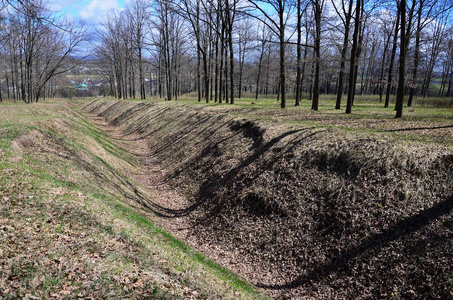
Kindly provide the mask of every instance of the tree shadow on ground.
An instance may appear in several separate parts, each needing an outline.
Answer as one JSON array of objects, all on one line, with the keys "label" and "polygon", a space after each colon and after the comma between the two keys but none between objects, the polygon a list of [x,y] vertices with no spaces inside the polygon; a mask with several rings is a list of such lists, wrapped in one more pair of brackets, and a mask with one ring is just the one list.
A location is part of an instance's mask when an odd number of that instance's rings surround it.
[{"label": "tree shadow on ground", "polygon": [[[209,178],[200,186],[198,195],[195,197],[196,201],[188,207],[177,209],[168,208],[155,203],[149,200],[144,194],[137,190],[135,190],[135,197],[127,196],[132,200],[134,200],[160,217],[169,218],[174,218],[187,216],[198,208],[202,204],[210,200],[215,200],[210,197],[210,191],[224,184],[221,182],[233,182],[241,170],[252,164],[279,142],[283,139],[287,137],[303,131],[309,130],[311,128],[305,128],[286,132],[272,139],[261,146],[258,146],[258,143],[254,143],[254,153],[248,157],[232,169],[225,174]],[[201,154],[192,161],[197,161],[208,154],[204,152],[216,151],[214,146],[199,153]],[[219,212],[222,210],[215,208],[219,203],[214,203],[211,212]],[[224,138],[219,143],[225,142],[228,138]],[[307,138],[315,134],[314,133],[306,137]],[[299,143],[302,142],[300,139]]]},{"label": "tree shadow on ground", "polygon": [[445,129],[449,128],[453,128],[453,125],[447,125],[449,126],[445,126],[429,127],[424,127],[408,128],[404,128],[396,129],[386,130],[382,132],[397,132],[408,131],[425,130]]},{"label": "tree shadow on ground", "polygon": [[[188,215],[195,210],[202,204],[211,198],[204,193],[205,190],[214,188],[220,184],[220,177],[218,178],[211,178],[203,183],[200,188],[200,192],[196,198],[197,199],[194,203],[187,207],[179,209],[173,209],[161,206],[146,199],[146,196],[137,191],[136,194],[140,200],[140,204],[152,210],[156,214],[161,217],[170,218],[174,218],[183,217]],[[222,180],[232,181],[235,176],[244,168],[245,168],[254,162],[278,142],[286,137],[301,131],[305,129],[300,129],[287,132],[274,138],[267,143],[256,149],[253,154],[243,161],[241,163],[224,175]],[[199,156],[203,156],[203,152]]]},{"label": "tree shadow on ground", "polygon": [[393,242],[418,231],[426,227],[441,218],[450,214],[453,210],[453,194],[445,200],[442,201],[430,208],[421,211],[412,216],[406,218],[393,225],[377,234],[371,236],[365,239],[356,246],[341,252],[325,263],[323,263],[303,275],[292,281],[284,284],[267,284],[263,283],[256,286],[267,289],[276,290],[294,289],[302,286],[308,282],[316,282],[327,278],[333,273],[348,265],[354,259],[359,257],[368,251],[371,255],[377,255],[379,251]]}]

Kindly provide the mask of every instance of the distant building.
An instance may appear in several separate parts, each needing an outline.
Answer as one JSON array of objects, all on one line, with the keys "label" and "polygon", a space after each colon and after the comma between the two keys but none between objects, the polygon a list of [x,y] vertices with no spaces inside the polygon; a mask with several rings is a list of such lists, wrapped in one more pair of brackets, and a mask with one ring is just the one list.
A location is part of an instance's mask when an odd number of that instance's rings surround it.
[{"label": "distant building", "polygon": [[75,85],[75,89],[79,90],[84,91],[88,90],[88,86],[87,85],[82,83],[83,84],[80,84],[76,86]]}]

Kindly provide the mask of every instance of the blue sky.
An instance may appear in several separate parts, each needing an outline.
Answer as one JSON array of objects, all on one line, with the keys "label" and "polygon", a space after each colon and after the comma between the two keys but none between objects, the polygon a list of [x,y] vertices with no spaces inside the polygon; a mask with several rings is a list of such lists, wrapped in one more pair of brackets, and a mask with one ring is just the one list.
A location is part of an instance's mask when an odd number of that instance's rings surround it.
[{"label": "blue sky", "polygon": [[50,8],[55,11],[61,11],[61,13],[68,14],[73,18],[82,18],[86,20],[88,24],[96,24],[102,21],[103,17],[107,15],[110,10],[115,9],[120,9],[124,7],[125,0],[50,0],[49,2]]}]

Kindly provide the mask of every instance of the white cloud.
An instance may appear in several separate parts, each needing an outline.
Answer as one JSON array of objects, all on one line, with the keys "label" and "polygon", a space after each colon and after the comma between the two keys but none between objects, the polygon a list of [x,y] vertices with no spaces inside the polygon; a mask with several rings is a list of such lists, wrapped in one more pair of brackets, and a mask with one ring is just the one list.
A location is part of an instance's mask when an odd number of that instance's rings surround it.
[{"label": "white cloud", "polygon": [[115,10],[120,8],[118,1],[114,0],[92,0],[82,7],[79,12],[79,16],[84,19],[89,23],[93,24],[98,23],[103,20],[103,19],[111,10]]}]

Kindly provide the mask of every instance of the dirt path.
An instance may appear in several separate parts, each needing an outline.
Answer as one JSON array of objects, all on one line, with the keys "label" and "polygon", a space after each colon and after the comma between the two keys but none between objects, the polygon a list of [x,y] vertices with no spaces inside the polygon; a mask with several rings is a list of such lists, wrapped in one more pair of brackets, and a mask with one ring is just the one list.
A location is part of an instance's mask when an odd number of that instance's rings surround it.
[{"label": "dirt path", "polygon": [[147,140],[141,137],[137,134],[125,134],[117,127],[111,125],[102,118],[94,115],[87,115],[88,118],[101,130],[118,141],[120,147],[137,157],[141,167],[136,170],[139,172],[132,172],[126,175],[147,188],[146,192],[153,201],[149,200],[149,205],[158,217],[159,223],[172,232],[177,234],[178,238],[187,236],[188,227],[190,226],[189,221],[189,216],[176,212],[182,212],[191,205],[188,200],[165,182],[165,171],[151,154]]},{"label": "dirt path", "polygon": [[[208,240],[200,240],[193,232],[193,223],[191,220],[197,212],[193,208],[193,204],[183,195],[174,188],[165,182],[165,170],[157,159],[152,156],[147,140],[137,134],[125,134],[117,127],[110,125],[104,118],[93,115],[86,115],[97,127],[118,141],[120,147],[137,157],[141,166],[136,173],[124,174],[138,182],[147,188],[146,193],[148,203],[144,206],[149,206],[154,214],[153,218],[157,223],[179,239],[183,241],[226,268],[244,277],[251,283],[256,285],[262,282],[265,276],[269,281],[268,267],[260,265],[254,265],[245,258],[239,251],[233,250],[227,250],[221,245],[213,243]],[[269,290],[267,292],[274,297],[280,294]]]}]

